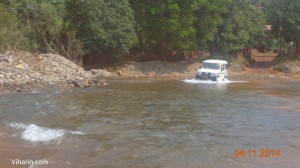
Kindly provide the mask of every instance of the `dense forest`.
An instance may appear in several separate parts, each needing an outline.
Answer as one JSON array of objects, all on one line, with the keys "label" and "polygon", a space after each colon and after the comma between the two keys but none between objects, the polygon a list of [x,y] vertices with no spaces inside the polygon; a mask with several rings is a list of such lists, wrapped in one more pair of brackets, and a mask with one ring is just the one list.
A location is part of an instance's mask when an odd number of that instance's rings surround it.
[{"label": "dense forest", "polygon": [[101,58],[115,60],[131,53],[149,53],[164,58],[175,52],[186,52],[196,50],[205,50],[215,56],[224,55],[229,56],[253,48],[262,50],[275,49],[285,55],[294,49],[299,49],[300,37],[300,0],[113,0],[0,0],[0,53],[9,50],[21,50],[33,52],[54,53],[62,55],[80,65],[86,57]]}]

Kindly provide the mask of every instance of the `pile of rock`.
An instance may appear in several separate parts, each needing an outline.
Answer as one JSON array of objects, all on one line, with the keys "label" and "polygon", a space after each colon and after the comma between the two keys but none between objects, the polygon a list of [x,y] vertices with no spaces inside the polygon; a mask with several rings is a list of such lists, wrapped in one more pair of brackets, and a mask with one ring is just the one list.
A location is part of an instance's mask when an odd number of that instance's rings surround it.
[{"label": "pile of rock", "polygon": [[55,88],[59,88],[72,86],[79,87],[87,87],[91,85],[98,84],[105,84],[104,78],[109,77],[110,73],[106,71],[102,70],[98,70],[86,71],[82,68],[69,60],[61,56],[53,54],[36,54],[25,52],[11,51],[4,54],[0,54],[0,91],[31,91],[35,89],[46,89],[50,87]]}]

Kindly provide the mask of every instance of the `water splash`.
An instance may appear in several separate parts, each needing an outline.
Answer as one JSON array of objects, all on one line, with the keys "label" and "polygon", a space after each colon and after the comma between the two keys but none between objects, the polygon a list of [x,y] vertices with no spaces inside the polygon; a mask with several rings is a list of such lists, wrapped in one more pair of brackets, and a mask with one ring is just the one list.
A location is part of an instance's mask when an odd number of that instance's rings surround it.
[{"label": "water splash", "polygon": [[229,79],[220,80],[222,79],[215,81],[207,80],[203,80],[189,79],[185,79],[187,80],[183,80],[183,82],[197,84],[224,84],[233,82],[228,80]]},{"label": "water splash", "polygon": [[33,142],[41,142],[48,141],[60,138],[63,136],[65,131],[61,129],[58,129],[58,130],[41,127],[38,126],[33,124],[29,124],[26,128],[24,132],[22,134],[22,138],[25,140]]},{"label": "water splash", "polygon": [[79,131],[70,131],[68,132],[74,135],[85,135],[83,132]]},{"label": "water splash", "polygon": [[24,130],[21,135],[22,139],[32,142],[44,142],[53,140],[61,138],[65,133],[66,132],[62,129],[52,129],[44,127],[41,127],[34,124],[28,124],[28,125],[21,123],[16,123],[14,122],[7,125],[11,126],[10,127]]},{"label": "water splash", "polygon": [[27,141],[34,142],[45,142],[53,140],[58,140],[62,138],[66,132],[77,135],[83,135],[85,134],[79,131],[67,131],[63,129],[54,129],[38,126],[34,124],[30,124],[26,125],[27,124],[13,122],[7,125],[10,126],[10,127],[18,129],[22,129],[23,131],[21,135],[21,138]]}]

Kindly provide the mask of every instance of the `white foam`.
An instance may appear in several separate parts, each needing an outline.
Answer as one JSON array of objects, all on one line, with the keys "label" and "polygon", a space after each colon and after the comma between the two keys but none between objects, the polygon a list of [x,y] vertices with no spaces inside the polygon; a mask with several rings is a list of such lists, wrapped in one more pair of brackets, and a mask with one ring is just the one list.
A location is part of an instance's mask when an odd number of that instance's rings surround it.
[{"label": "white foam", "polygon": [[26,125],[22,123],[9,123],[11,124],[7,124],[11,127],[19,129],[24,129],[24,130],[21,135],[22,139],[32,142],[44,142],[53,140],[61,138],[65,133],[66,132],[62,129],[52,129],[44,127],[36,126],[38,125],[32,124]]},{"label": "white foam", "polygon": [[71,134],[76,135],[85,135],[83,132],[79,131],[69,131]]},{"label": "white foam", "polygon": [[75,135],[85,135],[83,132],[79,131],[69,131],[62,129],[52,129],[35,125],[36,124],[28,124],[28,125],[21,123],[19,123],[13,122],[7,125],[13,128],[20,129],[24,130],[21,135],[21,138],[28,141],[33,142],[44,142],[59,139],[63,137],[65,133],[69,133]]},{"label": "white foam", "polygon": [[228,79],[213,81],[209,80],[203,80],[189,79],[185,79],[187,80],[183,80],[183,82],[197,84],[223,84],[230,83],[233,81],[229,81]]},{"label": "white foam", "polygon": [[14,122],[7,125],[13,128],[22,129],[20,128],[25,129],[27,126],[25,124],[21,123],[18,123]]},{"label": "white foam", "polygon": [[41,127],[38,126],[33,124],[29,124],[26,128],[24,132],[22,134],[22,138],[25,140],[33,142],[43,142],[52,140],[60,138],[63,136],[65,131],[61,129],[58,129],[58,130]]}]

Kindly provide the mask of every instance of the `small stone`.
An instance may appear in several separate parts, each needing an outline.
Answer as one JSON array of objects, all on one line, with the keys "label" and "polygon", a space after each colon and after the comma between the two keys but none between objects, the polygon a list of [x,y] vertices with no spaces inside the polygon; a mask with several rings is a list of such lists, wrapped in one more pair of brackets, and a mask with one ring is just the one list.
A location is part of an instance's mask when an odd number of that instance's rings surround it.
[{"label": "small stone", "polygon": [[6,63],[11,64],[14,60],[12,57],[0,54],[0,62],[8,62]]},{"label": "small stone", "polygon": [[20,64],[15,65],[16,68],[21,69],[25,69],[24,65],[20,63]]}]

